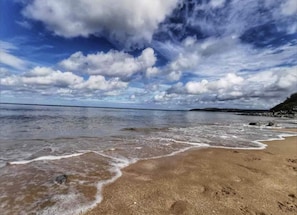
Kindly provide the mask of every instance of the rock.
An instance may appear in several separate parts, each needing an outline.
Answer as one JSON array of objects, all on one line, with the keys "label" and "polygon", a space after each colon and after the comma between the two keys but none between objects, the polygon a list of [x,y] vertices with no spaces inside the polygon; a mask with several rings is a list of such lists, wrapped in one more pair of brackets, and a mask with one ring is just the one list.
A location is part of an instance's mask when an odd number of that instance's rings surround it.
[{"label": "rock", "polygon": [[56,177],[54,181],[59,184],[65,184],[67,181],[67,177],[68,179],[67,175],[63,174],[64,175],[60,175]]},{"label": "rock", "polygon": [[260,123],[258,122],[250,122],[249,125],[256,126],[260,126]]},{"label": "rock", "polygon": [[274,126],[277,125],[273,122],[268,122],[267,126]]}]

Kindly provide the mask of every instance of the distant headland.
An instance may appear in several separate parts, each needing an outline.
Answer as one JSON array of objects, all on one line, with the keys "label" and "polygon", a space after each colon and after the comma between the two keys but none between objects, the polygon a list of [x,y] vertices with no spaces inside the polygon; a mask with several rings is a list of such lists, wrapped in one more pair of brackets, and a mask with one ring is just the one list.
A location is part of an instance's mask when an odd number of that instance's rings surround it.
[{"label": "distant headland", "polygon": [[265,110],[261,109],[246,109],[226,108],[212,108],[194,109],[189,110],[191,111],[197,111],[218,112],[230,112],[237,113],[243,115],[263,116],[282,117],[286,117],[293,118],[297,117],[297,93],[294,93],[283,102],[277,105],[270,109]]}]

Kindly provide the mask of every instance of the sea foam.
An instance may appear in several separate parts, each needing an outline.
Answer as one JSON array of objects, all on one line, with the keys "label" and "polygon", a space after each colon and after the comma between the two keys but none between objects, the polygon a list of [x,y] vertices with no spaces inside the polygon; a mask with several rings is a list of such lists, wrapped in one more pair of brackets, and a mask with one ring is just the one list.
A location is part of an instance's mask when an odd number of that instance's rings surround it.
[{"label": "sea foam", "polygon": [[51,155],[38,157],[30,160],[16,161],[8,162],[9,165],[21,165],[26,164],[37,161],[47,161],[58,160],[68,158],[79,156],[80,156],[85,153],[75,153],[73,154],[57,156],[53,156]]}]

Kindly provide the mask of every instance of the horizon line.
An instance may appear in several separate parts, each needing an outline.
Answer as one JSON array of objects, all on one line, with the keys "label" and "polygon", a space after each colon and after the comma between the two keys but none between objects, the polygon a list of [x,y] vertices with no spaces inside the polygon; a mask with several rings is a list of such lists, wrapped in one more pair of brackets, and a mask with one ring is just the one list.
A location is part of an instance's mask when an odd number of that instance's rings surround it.
[{"label": "horizon line", "polygon": [[37,106],[42,106],[59,107],[75,107],[86,108],[90,108],[105,109],[103,108],[110,109],[122,109],[139,110],[148,110],[165,111],[189,111],[192,109],[170,109],[152,108],[147,108],[129,107],[121,107],[105,106],[107,107],[101,106],[97,106],[79,105],[72,105],[54,104],[42,104],[30,103],[26,103],[4,102],[0,102],[0,104],[11,105],[25,105],[30,106],[28,105]]}]

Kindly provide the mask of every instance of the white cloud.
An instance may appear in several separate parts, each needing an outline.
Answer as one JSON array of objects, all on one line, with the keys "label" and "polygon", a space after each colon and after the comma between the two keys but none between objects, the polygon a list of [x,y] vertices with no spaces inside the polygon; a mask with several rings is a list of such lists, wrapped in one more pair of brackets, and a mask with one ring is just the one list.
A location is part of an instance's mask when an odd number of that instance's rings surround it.
[{"label": "white cloud", "polygon": [[3,65],[7,65],[16,69],[20,69],[20,70],[25,68],[26,66],[26,62],[23,60],[17,57],[2,50],[0,50],[0,63],[5,64]]},{"label": "white cloud", "polygon": [[60,87],[64,88],[72,86],[79,83],[83,81],[83,78],[74,74],[70,72],[62,72],[58,70],[54,70],[50,68],[44,67],[37,67],[24,74],[24,76],[16,75],[8,76],[1,79],[1,84],[3,85],[10,86],[14,86],[18,87],[23,86],[37,87],[41,85],[45,86],[54,87]]},{"label": "white cloud", "polygon": [[156,67],[149,67],[148,69],[147,67],[146,74],[147,79],[148,78],[155,77],[160,72],[158,68]]},{"label": "white cloud", "polygon": [[237,76],[237,75],[232,73],[228,73],[226,76],[210,84],[210,88],[216,90],[223,90],[233,88],[236,86],[241,85],[244,81],[245,80],[241,77]]},{"label": "white cloud", "polygon": [[98,75],[94,76],[90,76],[88,80],[85,81],[74,86],[75,89],[86,89],[93,90],[110,91],[126,88],[128,85],[128,83],[120,81],[120,79],[119,78],[115,78],[108,80],[106,80],[104,76]]},{"label": "white cloud", "polygon": [[167,76],[167,80],[175,82],[173,81],[177,81],[180,80],[181,76],[182,76],[182,72],[180,71],[171,71]]},{"label": "white cloud", "polygon": [[168,92],[170,94],[199,95],[205,97],[206,99],[223,100],[238,99],[242,98],[246,99],[250,99],[254,97],[264,98],[267,97],[272,97],[276,98],[281,94],[288,95],[293,92],[297,91],[297,66],[293,67],[281,68],[276,68],[268,70],[263,71],[256,74],[249,74],[241,76],[237,74],[230,73],[220,79],[209,81],[205,79],[201,81],[190,81],[183,85],[179,83],[173,86]]},{"label": "white cloud", "polygon": [[283,4],[282,2],[281,8],[281,12],[285,15],[292,15],[296,14],[297,16],[297,1],[295,0],[286,0]]},{"label": "white cloud", "polygon": [[62,72],[58,70],[57,71],[53,71],[53,72],[47,75],[38,76],[24,77],[21,78],[22,83],[28,85],[46,85],[60,87],[67,87],[72,86],[79,83],[83,81],[83,78],[76,75],[70,72]]},{"label": "white cloud", "polygon": [[211,0],[210,3],[211,6],[215,8],[220,7],[221,7],[225,4],[225,0]]},{"label": "white cloud", "polygon": [[18,49],[16,46],[11,43],[4,41],[0,40],[0,49],[9,51],[10,50],[14,50]]},{"label": "white cloud", "polygon": [[85,56],[81,52],[77,52],[72,55],[67,59],[62,61],[60,64],[64,69],[80,73],[83,73],[91,75],[100,75],[112,77],[128,78],[137,73],[140,72],[149,70],[149,73],[156,72],[155,70],[151,68],[155,63],[156,61],[154,50],[150,48],[144,49],[139,57],[134,57],[124,52],[118,51],[113,50],[106,53],[102,52],[99,52],[95,54],[89,54]]},{"label": "white cloud", "polygon": [[39,93],[41,89],[43,94],[49,93],[58,93],[62,95],[78,94],[82,94],[86,91],[95,91],[108,92],[112,93],[114,91],[126,88],[129,83],[121,81],[119,78],[112,78],[108,80],[103,76],[98,75],[90,76],[86,81],[84,78],[74,74],[70,72],[63,72],[59,70],[53,70],[52,68],[44,67],[37,67],[22,75],[10,75],[0,78],[1,85],[4,87],[10,87],[10,89],[21,89],[35,91]]},{"label": "white cloud", "polygon": [[32,26],[28,21],[24,20],[22,21],[16,21],[17,24],[26,29],[31,29],[32,27]]},{"label": "white cloud", "polygon": [[185,85],[186,91],[187,92],[191,94],[199,94],[203,93],[208,92],[208,81],[204,79],[200,82],[196,82],[192,81],[189,82]]},{"label": "white cloud", "polygon": [[[226,75],[232,71],[238,74],[242,74],[246,71],[260,71],[286,64],[295,64],[294,61],[297,51],[296,47],[289,44],[288,45],[284,45],[278,48],[273,47],[269,47],[265,49],[256,49],[251,45],[241,43],[240,39],[233,35],[220,38],[210,38],[200,41],[192,37],[188,37],[179,45],[175,44],[167,45],[161,48],[168,50],[164,52],[171,52],[172,59],[170,59],[169,63],[162,68],[160,73],[167,76],[171,76],[177,71],[181,71],[181,75],[190,75],[196,77],[220,78]],[[178,80],[178,76],[173,80]]]},{"label": "white cloud", "polygon": [[190,93],[191,94],[200,94],[210,92],[218,92],[222,93],[226,91],[231,89],[233,90],[238,86],[239,86],[243,83],[244,79],[232,73],[228,73],[225,77],[218,79],[220,80],[210,82],[206,80],[205,79],[199,82],[192,81],[188,82],[185,86],[186,92]]},{"label": "white cloud", "polygon": [[1,78],[0,81],[2,87],[7,86],[17,86],[20,82],[20,78],[18,76],[14,75],[10,76],[9,76]]},{"label": "white cloud", "polygon": [[11,53],[13,50],[17,50],[18,48],[12,44],[7,42],[3,41],[0,40],[0,64],[3,64],[11,67],[17,69],[24,69],[27,65],[28,63],[24,60],[16,56]]},{"label": "white cloud", "polygon": [[27,5],[23,11],[24,16],[31,19],[43,22],[49,30],[53,31],[57,35],[68,37],[74,37],[81,36],[86,37],[90,35],[98,35],[96,34],[106,35],[110,40],[126,44],[126,46],[137,45],[151,41],[153,33],[157,28],[159,23],[165,19],[166,15],[170,14],[177,4],[178,0],[120,0],[122,1],[114,0],[53,0],[45,2],[42,0],[33,0]]},{"label": "white cloud", "polygon": [[34,68],[25,74],[25,76],[29,77],[40,76],[42,77],[52,75],[50,74],[55,73],[55,71],[52,71],[54,70],[48,67],[42,67],[38,66]]},{"label": "white cloud", "polygon": [[162,101],[166,100],[166,93],[165,92],[162,92],[158,93],[158,94],[154,96],[154,101],[157,102],[164,102]]},{"label": "white cloud", "polygon": [[7,68],[0,67],[0,78],[3,77],[5,77],[9,75],[9,70],[5,69]]},{"label": "white cloud", "polygon": [[245,79],[246,86],[247,88],[249,83],[251,86],[246,90],[256,90],[256,88],[260,89],[264,89],[274,91],[278,91],[283,90],[291,92],[293,92],[297,90],[297,66],[293,67],[276,68],[269,70],[260,72],[256,74],[250,75],[246,78]]}]

